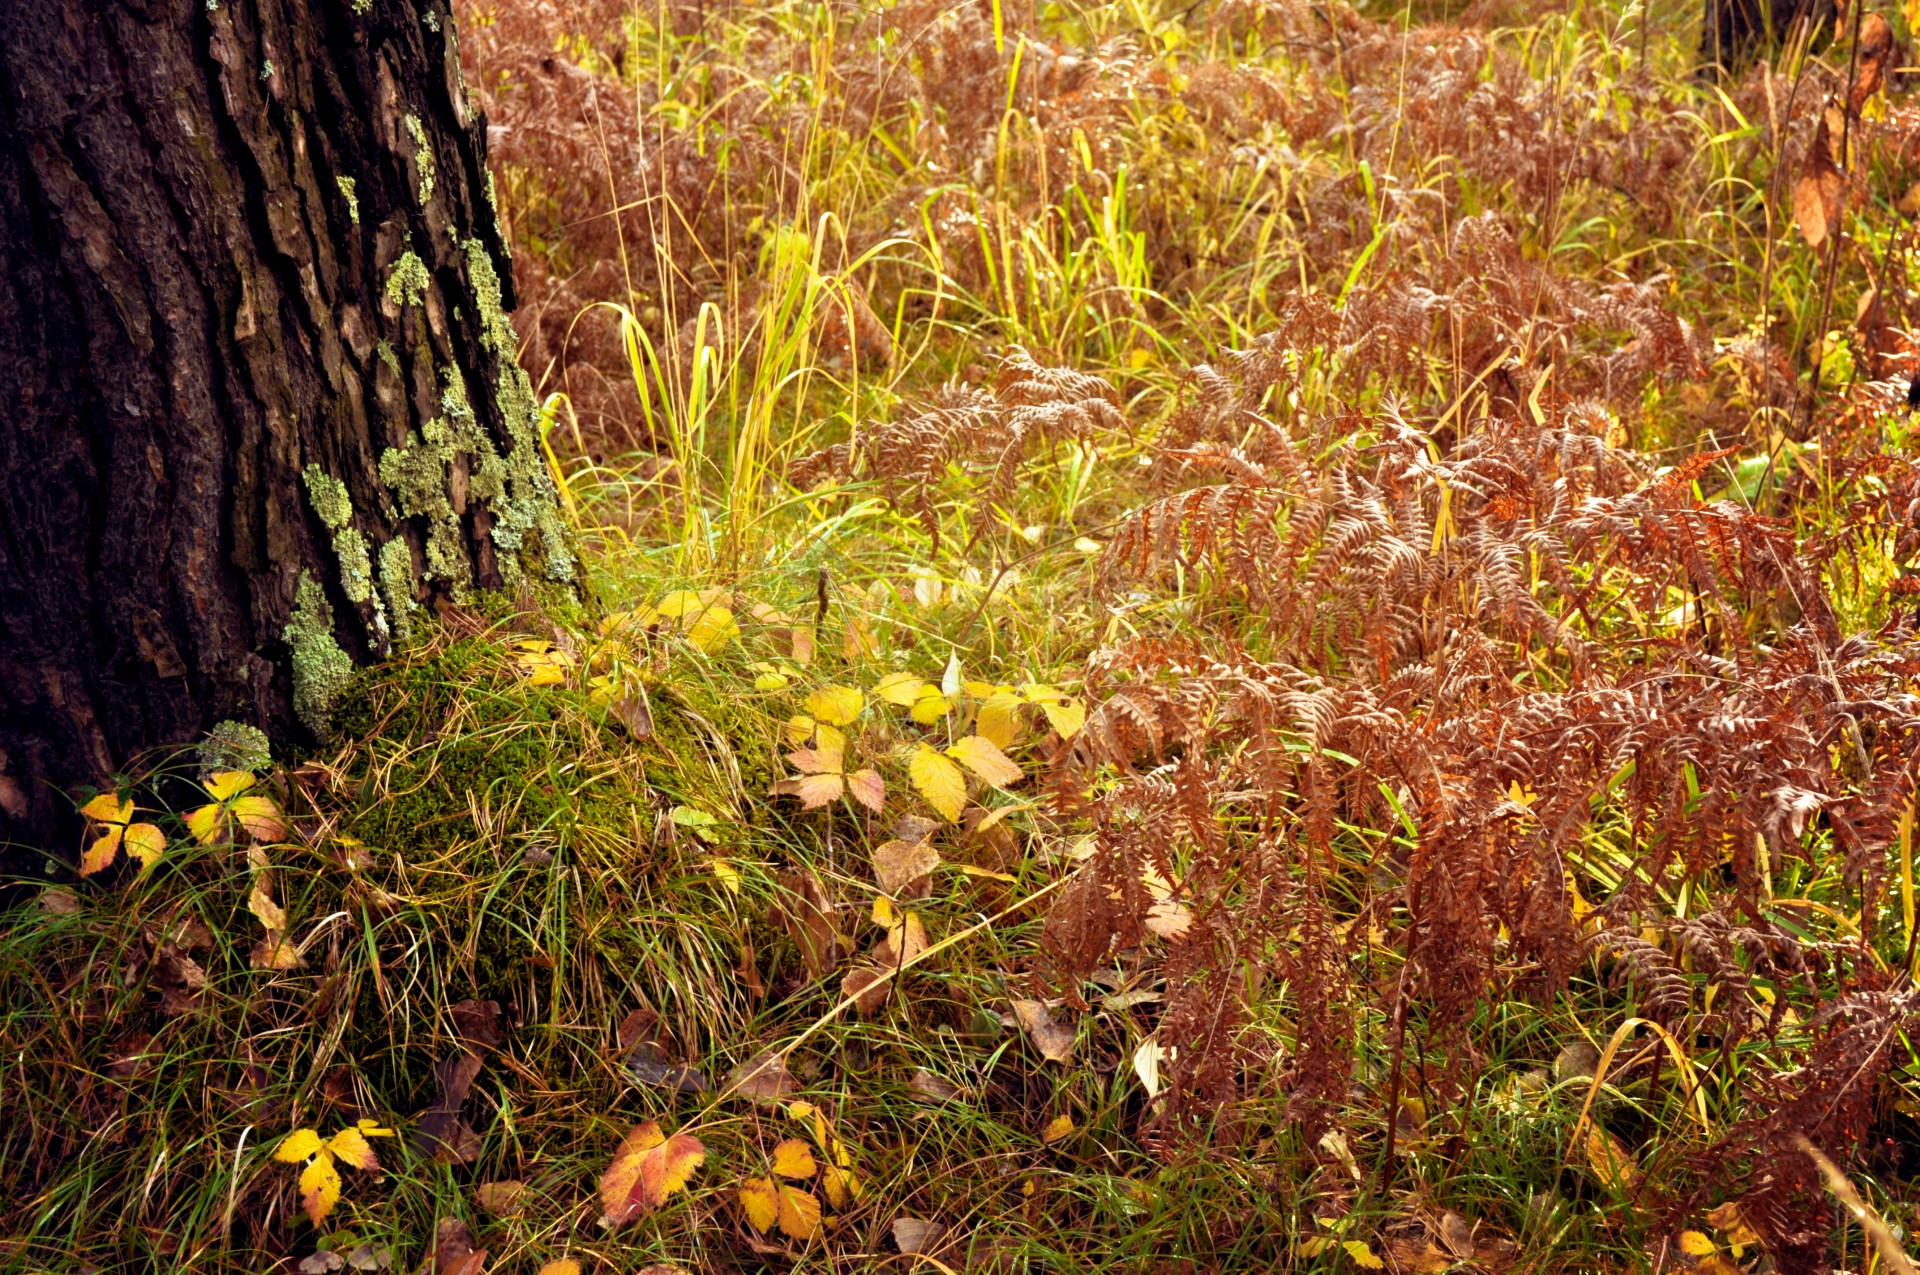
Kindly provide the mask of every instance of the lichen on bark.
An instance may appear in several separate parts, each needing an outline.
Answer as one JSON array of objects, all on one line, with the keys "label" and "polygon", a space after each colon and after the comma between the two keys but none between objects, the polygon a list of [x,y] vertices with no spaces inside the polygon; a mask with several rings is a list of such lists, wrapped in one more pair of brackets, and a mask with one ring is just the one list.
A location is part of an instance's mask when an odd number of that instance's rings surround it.
[{"label": "lichen on bark", "polygon": [[319,582],[307,571],[302,570],[297,588],[295,609],[282,634],[291,652],[294,708],[297,716],[317,737],[325,738],[330,732],[332,711],[353,676],[354,663],[335,638],[332,609]]}]

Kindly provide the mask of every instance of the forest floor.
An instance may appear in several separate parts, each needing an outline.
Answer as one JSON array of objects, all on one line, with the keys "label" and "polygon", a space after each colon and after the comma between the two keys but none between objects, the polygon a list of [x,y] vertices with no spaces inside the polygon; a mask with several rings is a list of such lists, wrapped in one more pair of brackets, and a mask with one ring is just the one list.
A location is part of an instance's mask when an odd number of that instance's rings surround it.
[{"label": "forest floor", "polygon": [[144,814],[165,852],[79,879],[68,863],[0,928],[0,1266],[10,1270],[406,1270],[1443,1271],[1891,1271],[1919,1218],[1913,833],[1919,662],[1910,571],[1919,483],[1909,416],[1920,135],[1905,14],[1847,11],[1842,30],[1728,78],[1697,74],[1697,12],[1606,2],[1390,7],[1295,2],[640,6],[473,0],[459,14],[515,244],[525,362],[549,395],[551,461],[593,576],[578,601],[476,597],[446,609],[337,705],[327,745],[274,763],[211,745],[170,764],[208,789],[204,806]]}]

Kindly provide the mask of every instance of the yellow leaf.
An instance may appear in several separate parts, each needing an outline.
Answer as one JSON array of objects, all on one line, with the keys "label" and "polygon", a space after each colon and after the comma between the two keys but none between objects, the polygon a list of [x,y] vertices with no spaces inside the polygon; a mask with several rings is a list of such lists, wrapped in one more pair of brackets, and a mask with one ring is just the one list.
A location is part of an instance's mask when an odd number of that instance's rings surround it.
[{"label": "yellow leaf", "polygon": [[341,1178],[330,1157],[320,1154],[312,1160],[300,1174],[298,1185],[301,1193],[301,1202],[312,1224],[317,1227],[338,1202],[341,1192]]},{"label": "yellow leaf", "polygon": [[1746,1275],[1741,1267],[1718,1255],[1709,1255],[1699,1259],[1693,1268],[1695,1275]]},{"label": "yellow leaf", "polygon": [[747,1178],[738,1190],[738,1199],[750,1225],[763,1234],[772,1231],[778,1224],[780,1209],[779,1189],[770,1178]]},{"label": "yellow leaf", "polygon": [[250,951],[249,958],[252,968],[261,970],[288,971],[303,968],[304,962],[297,949],[287,941],[282,932],[276,929],[267,929],[261,940]]},{"label": "yellow leaf", "polygon": [[1021,684],[1020,693],[1027,702],[1038,705],[1050,703],[1062,703],[1069,697],[1059,688],[1048,684],[1028,683]]},{"label": "yellow leaf", "polygon": [[109,866],[117,856],[125,830],[123,825],[114,824],[86,850],[83,854],[79,870],[81,877],[92,875]]},{"label": "yellow leaf", "polygon": [[859,1178],[848,1169],[834,1164],[824,1166],[822,1185],[829,1202],[835,1209],[843,1209],[861,1194],[862,1186]]},{"label": "yellow leaf", "polygon": [[1062,1113],[1053,1118],[1047,1125],[1041,1135],[1043,1142],[1051,1144],[1071,1136],[1075,1130],[1075,1125],[1070,1115]]},{"label": "yellow leaf", "polygon": [[1040,706],[1050,725],[1064,739],[1071,739],[1084,725],[1087,716],[1085,706],[1077,702],[1042,702]]},{"label": "yellow leaf", "polygon": [[1736,1250],[1736,1257],[1739,1250],[1758,1243],[1758,1235],[1747,1225],[1736,1201],[1728,1200],[1705,1215],[1707,1222],[1723,1233],[1730,1247]]},{"label": "yellow leaf", "polygon": [[322,1150],[325,1145],[317,1132],[308,1127],[296,1130],[284,1138],[274,1152],[274,1160],[289,1163],[301,1163]]},{"label": "yellow leaf", "polygon": [[789,684],[790,678],[784,674],[773,672],[759,674],[755,677],[753,685],[759,691],[776,691],[784,688]]},{"label": "yellow leaf", "polygon": [[883,895],[875,898],[871,910],[871,919],[874,924],[891,929],[901,924],[901,913],[891,899]]},{"label": "yellow leaf", "polygon": [[378,1169],[379,1163],[375,1152],[360,1129],[354,1126],[348,1126],[337,1132],[327,1143],[327,1149],[337,1159],[359,1170],[370,1171]]},{"label": "yellow leaf", "polygon": [[187,827],[198,843],[205,845],[213,845],[219,840],[223,831],[222,810],[218,804],[209,804],[194,809],[185,816]]},{"label": "yellow leaf", "polygon": [[365,1137],[392,1137],[396,1136],[394,1129],[381,1126],[376,1118],[364,1117],[356,1122],[355,1128]]},{"label": "yellow leaf", "polygon": [[814,1104],[805,1100],[797,1100],[788,1105],[786,1111],[789,1117],[795,1120],[803,1120],[818,1113]]},{"label": "yellow leaf", "polygon": [[805,1141],[797,1138],[791,1138],[783,1141],[774,1148],[772,1159],[772,1172],[777,1176],[795,1179],[811,1178],[818,1169],[811,1150]]},{"label": "yellow leaf", "polygon": [[285,911],[273,900],[264,883],[256,882],[252,889],[249,900],[249,909],[267,930],[283,932],[288,928]]},{"label": "yellow leaf", "polygon": [[882,677],[871,690],[875,697],[898,707],[911,708],[922,692],[928,685],[922,678],[905,672],[895,672]]},{"label": "yellow leaf", "polygon": [[253,786],[257,778],[248,771],[224,771],[213,774],[204,784],[205,791],[217,802],[224,802]]},{"label": "yellow leaf", "polygon": [[647,1121],[630,1131],[601,1180],[600,1191],[606,1222],[615,1226],[661,1207],[669,1196],[684,1188],[695,1170],[705,1161],[705,1149],[698,1139],[684,1133],[666,1137],[656,1122]]},{"label": "yellow leaf", "polygon": [[865,706],[864,694],[857,688],[843,685],[830,685],[819,689],[808,695],[804,706],[816,721],[835,726],[845,726],[857,718]]},{"label": "yellow leaf", "polygon": [[909,762],[909,773],[912,784],[936,810],[951,822],[958,823],[966,801],[966,782],[959,766],[926,744],[920,743]]},{"label": "yellow leaf", "polygon": [[804,715],[796,715],[783,724],[783,737],[788,745],[797,747],[806,744],[808,740],[815,736],[817,725],[812,718]]},{"label": "yellow leaf", "polygon": [[709,861],[708,867],[725,888],[735,895],[742,894],[743,880],[737,869],[727,860],[718,858]]},{"label": "yellow leaf", "polygon": [[937,688],[928,685],[921,690],[910,710],[910,717],[918,724],[931,725],[951,713],[955,705],[953,701]]},{"label": "yellow leaf", "polygon": [[978,734],[1003,749],[1012,746],[1021,732],[1025,701],[1016,695],[1005,693],[994,693],[982,703],[976,715],[975,728]]},{"label": "yellow leaf", "polygon": [[1374,1253],[1366,1242],[1359,1240],[1342,1240],[1342,1246],[1356,1266],[1368,1270],[1384,1270],[1385,1262]]},{"label": "yellow leaf", "polygon": [[1020,767],[1009,759],[993,742],[980,735],[971,735],[963,738],[947,749],[946,753],[991,786],[1000,787],[1019,782],[1024,776]]},{"label": "yellow leaf", "polygon": [[578,1261],[568,1258],[547,1262],[539,1270],[538,1275],[581,1275],[581,1268]]},{"label": "yellow leaf", "polygon": [[1678,1246],[1682,1253],[1695,1257],[1702,1257],[1712,1255],[1717,1251],[1717,1247],[1711,1239],[1701,1232],[1688,1230],[1681,1232],[1678,1238]]},{"label": "yellow leaf", "polygon": [[806,1240],[818,1233],[820,1227],[821,1207],[819,1201],[811,1192],[782,1184],[778,1186],[779,1196],[779,1229],[794,1240]]},{"label": "yellow leaf", "polygon": [[724,606],[714,605],[702,611],[697,618],[686,627],[686,635],[690,643],[708,654],[716,651],[728,641],[740,633],[740,628],[731,611]]},{"label": "yellow leaf", "polygon": [[130,799],[122,799],[115,794],[101,793],[80,808],[80,814],[98,822],[123,825],[130,821],[135,806]]},{"label": "yellow leaf", "polygon": [[129,855],[140,860],[143,866],[143,874],[152,868],[166,848],[166,836],[159,827],[150,823],[136,823],[127,827],[122,842]]},{"label": "yellow leaf", "polygon": [[1596,1125],[1588,1130],[1585,1149],[1589,1165],[1600,1182],[1618,1194],[1627,1194],[1639,1183],[1640,1175],[1633,1152],[1607,1131]]}]

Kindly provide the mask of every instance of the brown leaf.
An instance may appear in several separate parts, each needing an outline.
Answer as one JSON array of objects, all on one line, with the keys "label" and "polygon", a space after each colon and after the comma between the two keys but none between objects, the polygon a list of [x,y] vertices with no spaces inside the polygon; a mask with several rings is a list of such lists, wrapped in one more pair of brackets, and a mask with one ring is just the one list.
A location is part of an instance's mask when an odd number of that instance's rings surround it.
[{"label": "brown leaf", "polygon": [[1856,52],[1856,73],[1849,90],[1848,102],[1850,111],[1857,115],[1864,103],[1885,84],[1887,66],[1894,52],[1895,42],[1893,30],[1884,18],[1876,13],[1868,12],[1863,15]]},{"label": "brown leaf", "polygon": [[432,1275],[478,1275],[484,1268],[486,1249],[474,1249],[474,1234],[465,1223],[455,1218],[442,1218],[437,1221],[432,1259]]},{"label": "brown leaf", "polygon": [[1440,1236],[1443,1244],[1460,1260],[1471,1260],[1475,1257],[1476,1247],[1474,1235],[1474,1226],[1458,1213],[1448,1211],[1442,1215],[1439,1225]]},{"label": "brown leaf", "polygon": [[525,1188],[525,1182],[518,1180],[501,1180],[482,1183],[474,1188],[474,1203],[481,1211],[493,1216],[510,1216],[518,1210],[520,1198]]},{"label": "brown leaf", "polygon": [[939,866],[941,861],[937,850],[925,840],[908,841],[895,839],[882,842],[871,854],[876,883],[882,893],[896,899],[925,898],[932,894],[932,874]]},{"label": "brown leaf", "polygon": [[930,1254],[936,1252],[946,1232],[946,1226],[936,1221],[901,1217],[894,1220],[891,1226],[892,1235],[897,1249],[903,1254]]},{"label": "brown leaf", "polygon": [[1046,1005],[1041,1001],[1015,999],[1012,1003],[1015,1015],[1031,1041],[1046,1059],[1064,1064],[1071,1060],[1075,1034],[1054,1021]]},{"label": "brown leaf", "polygon": [[658,1044],[649,1040],[642,1040],[627,1058],[628,1073],[642,1083],[689,1094],[704,1092],[707,1086],[704,1074],[700,1069],[688,1065],[672,1063]]},{"label": "brown leaf", "polygon": [[778,1101],[796,1092],[799,1086],[787,1069],[784,1053],[776,1049],[768,1049],[755,1055],[739,1065],[730,1073],[725,1088],[726,1092],[769,1103]]},{"label": "brown leaf", "polygon": [[885,977],[885,972],[869,966],[861,965],[850,968],[842,980],[842,996],[853,998],[855,1011],[864,1016],[877,1012],[886,1003],[891,981]]},{"label": "brown leaf", "polygon": [[800,948],[809,977],[815,980],[825,977],[838,965],[845,940],[838,930],[835,910],[824,886],[813,872],[795,872],[780,878],[783,893],[778,905],[788,930]]},{"label": "brown leaf", "polygon": [[469,999],[453,1005],[449,1010],[456,1037],[479,1052],[499,1046],[502,1037],[499,1023],[500,1005],[494,1000],[480,1001]]},{"label": "brown leaf", "polygon": [[1424,1235],[1418,1238],[1392,1237],[1385,1240],[1383,1245],[1395,1269],[1415,1275],[1442,1275],[1454,1267],[1456,1259]]},{"label": "brown leaf", "polygon": [[922,1068],[918,1068],[907,1084],[913,1094],[928,1101],[939,1102],[953,1101],[962,1097],[962,1090],[939,1076]]},{"label": "brown leaf", "polygon": [[1793,190],[1793,208],[1796,226],[1809,247],[1817,248],[1840,229],[1843,208],[1844,178],[1834,162],[1828,122],[1824,116],[1818,125],[1802,166],[1802,173]]}]

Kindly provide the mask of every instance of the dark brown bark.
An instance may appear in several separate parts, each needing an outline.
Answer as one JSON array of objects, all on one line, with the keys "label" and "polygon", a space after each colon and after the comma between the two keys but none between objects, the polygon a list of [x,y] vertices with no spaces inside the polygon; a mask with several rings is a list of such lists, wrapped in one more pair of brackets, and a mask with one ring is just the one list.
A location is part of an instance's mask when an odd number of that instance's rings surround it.
[{"label": "dark brown bark", "polygon": [[468,111],[450,13],[440,0],[57,0],[0,6],[0,701],[0,843],[67,846],[72,790],[146,765],[225,719],[258,726],[283,745],[320,732],[345,662],[378,657],[410,609],[479,587],[567,586],[572,573],[504,308],[511,306],[509,265],[488,194],[483,122]]}]

